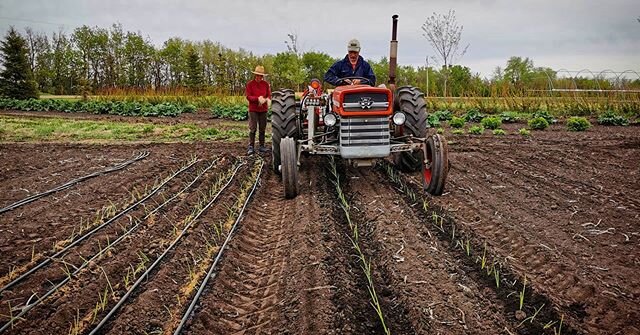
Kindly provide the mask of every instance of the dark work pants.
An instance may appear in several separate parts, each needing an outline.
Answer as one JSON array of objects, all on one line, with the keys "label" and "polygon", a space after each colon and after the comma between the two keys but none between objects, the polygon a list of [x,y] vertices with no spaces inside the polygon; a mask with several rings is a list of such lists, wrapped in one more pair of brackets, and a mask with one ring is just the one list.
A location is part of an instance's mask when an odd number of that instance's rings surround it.
[{"label": "dark work pants", "polygon": [[250,129],[249,138],[249,146],[254,146],[255,142],[256,128],[260,129],[259,130],[259,145],[264,147],[265,141],[265,131],[267,119],[267,112],[249,112],[249,131]]}]

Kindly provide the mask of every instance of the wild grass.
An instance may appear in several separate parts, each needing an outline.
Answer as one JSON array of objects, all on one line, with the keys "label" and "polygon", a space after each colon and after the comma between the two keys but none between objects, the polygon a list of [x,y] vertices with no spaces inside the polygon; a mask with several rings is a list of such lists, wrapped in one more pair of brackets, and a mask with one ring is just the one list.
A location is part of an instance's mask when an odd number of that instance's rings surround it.
[{"label": "wild grass", "polygon": [[59,118],[34,118],[7,116],[0,116],[0,126],[3,130],[0,134],[0,142],[95,142],[107,142],[114,141],[119,142],[140,141],[157,142],[176,141],[187,142],[217,140],[235,141],[247,137],[248,133],[246,125],[240,122],[227,122],[218,127],[204,127],[190,123],[172,125],[85,120],[79,120]]}]

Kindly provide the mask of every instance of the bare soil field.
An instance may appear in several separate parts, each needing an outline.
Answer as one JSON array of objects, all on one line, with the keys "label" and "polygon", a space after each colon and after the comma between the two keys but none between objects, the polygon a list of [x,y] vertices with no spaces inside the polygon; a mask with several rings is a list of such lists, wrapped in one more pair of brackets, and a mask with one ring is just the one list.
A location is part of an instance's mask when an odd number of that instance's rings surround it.
[{"label": "bare soil field", "polygon": [[[120,170],[100,175],[0,214],[0,334],[173,334],[179,327],[182,334],[385,334],[384,328],[372,305],[367,280],[353,248],[352,237],[325,157],[304,157],[300,171],[301,195],[289,201],[283,197],[279,176],[270,169],[270,155],[245,157],[245,143],[203,142],[196,143],[144,144],[0,143],[0,208],[4,208],[24,198],[131,159],[140,151],[150,154]],[[640,179],[640,127],[596,127],[581,133],[569,133],[559,124],[546,131],[532,133],[532,137],[448,135],[451,167],[444,196],[430,197],[421,193],[420,174],[399,174],[387,161],[374,168],[355,169],[338,161],[338,170],[363,253],[371,265],[372,279],[389,333],[397,334],[640,334]],[[150,122],[200,122],[209,126],[215,121],[195,113],[183,120],[154,119]],[[507,125],[507,133],[513,134],[519,125]]]}]

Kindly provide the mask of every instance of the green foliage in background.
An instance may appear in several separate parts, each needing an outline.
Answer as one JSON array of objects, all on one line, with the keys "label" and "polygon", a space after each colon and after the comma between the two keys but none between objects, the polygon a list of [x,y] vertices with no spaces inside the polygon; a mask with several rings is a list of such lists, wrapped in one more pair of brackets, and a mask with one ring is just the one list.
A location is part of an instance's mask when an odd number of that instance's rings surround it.
[{"label": "green foliage in background", "polygon": [[619,115],[614,112],[610,110],[608,110],[599,116],[597,122],[602,125],[619,126],[625,126],[629,125],[629,121],[626,117]]},{"label": "green foliage in background", "polygon": [[452,117],[450,121],[449,120],[449,125],[453,128],[463,128],[466,122],[465,118],[459,117],[454,117],[456,116]]},{"label": "green foliage in background", "polygon": [[549,127],[549,123],[545,118],[541,117],[536,117],[529,120],[528,123],[529,128],[536,130],[544,130],[548,128]]},{"label": "green foliage in background", "polygon": [[584,131],[590,128],[591,124],[586,118],[582,117],[570,117],[567,121],[567,129],[570,131]]},{"label": "green foliage in background", "polygon": [[481,120],[481,124],[484,128],[491,129],[497,129],[501,127],[502,123],[500,118],[498,117],[486,117]]}]

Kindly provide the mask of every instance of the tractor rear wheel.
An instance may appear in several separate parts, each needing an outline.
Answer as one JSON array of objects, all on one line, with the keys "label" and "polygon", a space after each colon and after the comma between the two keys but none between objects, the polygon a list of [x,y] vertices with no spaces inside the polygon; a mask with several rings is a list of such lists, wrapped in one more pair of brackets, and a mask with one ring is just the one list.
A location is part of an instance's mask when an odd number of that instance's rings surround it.
[{"label": "tractor rear wheel", "polygon": [[272,92],[272,115],[271,119],[272,129],[272,167],[275,173],[280,174],[281,155],[280,148],[280,143],[283,138],[287,137],[291,137],[294,141],[298,139],[298,120],[295,109],[295,100],[294,91],[289,89],[284,89]]},{"label": "tractor rear wheel", "polygon": [[281,160],[281,168],[282,180],[284,187],[284,195],[286,199],[295,198],[299,192],[297,157],[297,153],[295,141],[292,137],[286,137],[280,140],[279,149]]},{"label": "tractor rear wheel", "polygon": [[426,144],[427,160],[422,162],[423,187],[426,192],[432,195],[438,196],[443,193],[449,168],[447,143],[444,137],[438,133],[428,138]]},{"label": "tractor rear wheel", "polygon": [[[395,110],[403,112],[406,116],[406,120],[403,126],[404,130],[404,135],[412,135],[415,137],[426,138],[427,134],[427,120],[426,103],[424,99],[424,94],[414,87],[408,86],[404,86],[397,89],[395,100]],[[422,165],[423,157],[422,151],[415,151],[413,152],[400,152],[394,156],[394,163],[401,171],[410,172],[419,171]]]}]

